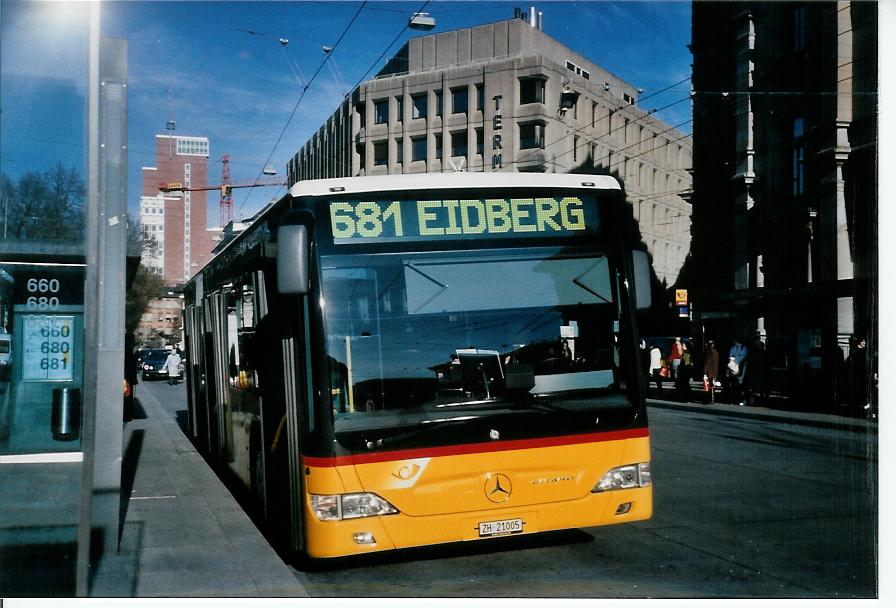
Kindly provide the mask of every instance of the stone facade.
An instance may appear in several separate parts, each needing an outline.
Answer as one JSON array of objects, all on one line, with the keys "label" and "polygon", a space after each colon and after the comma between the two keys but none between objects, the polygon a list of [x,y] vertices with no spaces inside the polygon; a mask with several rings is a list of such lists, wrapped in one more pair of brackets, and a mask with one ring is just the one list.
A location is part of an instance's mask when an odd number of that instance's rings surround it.
[{"label": "stone facade", "polygon": [[876,227],[877,6],[873,2],[695,2],[693,6],[694,160],[693,237],[694,275],[700,279],[693,287],[695,318],[710,337],[758,334],[766,344],[771,380],[783,392],[831,401],[842,397],[843,359],[850,350],[850,336],[860,334],[875,343],[877,238]]},{"label": "stone facade", "polygon": [[[638,90],[523,20],[515,19],[411,39],[374,79],[361,83],[291,160],[287,170],[290,185],[300,180],[365,175],[463,171],[599,172],[616,174],[623,184],[660,279],[671,285],[676,279],[690,247],[691,139],[637,106]],[[563,98],[574,100],[566,110],[560,110]]]}]

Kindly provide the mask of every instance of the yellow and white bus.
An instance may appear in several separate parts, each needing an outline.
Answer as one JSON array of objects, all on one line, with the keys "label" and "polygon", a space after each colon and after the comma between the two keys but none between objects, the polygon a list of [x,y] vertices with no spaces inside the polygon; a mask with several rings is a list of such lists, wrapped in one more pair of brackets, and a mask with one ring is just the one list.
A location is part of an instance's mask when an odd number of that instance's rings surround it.
[{"label": "yellow and white bus", "polygon": [[455,173],[346,178],[299,182],[282,199],[265,210],[190,281],[184,293],[190,430],[198,447],[225,465],[255,498],[273,537],[288,539],[288,548],[317,559],[401,548],[649,519],[652,511],[649,436],[635,322],[636,310],[650,305],[650,272],[646,253],[626,249],[619,232],[632,219],[617,182],[607,175]]}]

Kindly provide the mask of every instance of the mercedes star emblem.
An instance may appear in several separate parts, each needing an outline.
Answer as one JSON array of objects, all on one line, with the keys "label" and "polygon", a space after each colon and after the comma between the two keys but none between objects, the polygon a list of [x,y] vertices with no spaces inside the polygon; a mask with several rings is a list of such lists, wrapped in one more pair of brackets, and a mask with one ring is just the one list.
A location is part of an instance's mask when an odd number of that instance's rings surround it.
[{"label": "mercedes star emblem", "polygon": [[491,475],[487,478],[485,485],[485,493],[487,498],[494,503],[501,503],[509,500],[512,490],[512,485],[508,476],[499,473]]}]

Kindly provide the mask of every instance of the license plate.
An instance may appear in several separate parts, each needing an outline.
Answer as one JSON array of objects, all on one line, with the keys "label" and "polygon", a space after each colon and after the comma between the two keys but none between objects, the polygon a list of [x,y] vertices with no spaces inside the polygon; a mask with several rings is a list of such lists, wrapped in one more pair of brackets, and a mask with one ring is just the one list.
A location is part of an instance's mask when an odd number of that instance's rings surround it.
[{"label": "license plate", "polygon": [[522,533],[524,524],[523,519],[508,519],[499,521],[483,522],[479,522],[479,538],[485,537],[498,536]]}]

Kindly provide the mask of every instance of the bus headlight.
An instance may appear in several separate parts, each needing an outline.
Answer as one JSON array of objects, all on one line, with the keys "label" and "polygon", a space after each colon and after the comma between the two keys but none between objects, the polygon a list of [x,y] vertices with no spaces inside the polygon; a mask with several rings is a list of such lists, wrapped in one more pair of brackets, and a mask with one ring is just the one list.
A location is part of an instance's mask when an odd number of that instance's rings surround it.
[{"label": "bus headlight", "polygon": [[618,467],[610,470],[603,477],[592,489],[592,493],[649,486],[651,482],[650,462],[646,462]]},{"label": "bus headlight", "polygon": [[317,518],[322,521],[334,521],[384,515],[395,514],[399,511],[387,501],[376,494],[370,493],[354,493],[356,494],[332,495],[311,495],[311,506]]}]

